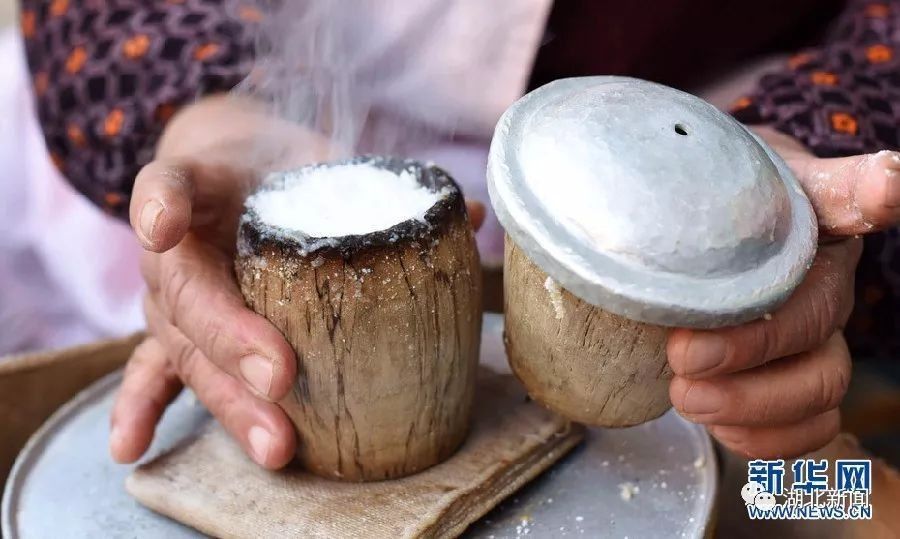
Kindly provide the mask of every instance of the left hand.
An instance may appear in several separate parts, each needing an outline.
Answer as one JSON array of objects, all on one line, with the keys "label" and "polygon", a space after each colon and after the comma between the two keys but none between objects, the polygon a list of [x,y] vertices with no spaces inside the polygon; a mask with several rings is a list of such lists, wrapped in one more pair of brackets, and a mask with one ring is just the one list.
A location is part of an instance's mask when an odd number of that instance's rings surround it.
[{"label": "left hand", "polygon": [[811,201],[820,225],[820,246],[814,262],[805,279],[787,302],[769,316],[740,326],[709,330],[676,329],[670,335],[667,348],[668,358],[675,375],[669,390],[674,407],[687,419],[707,426],[711,435],[728,448],[749,458],[792,457],[820,448],[833,439],[840,431],[839,405],[848,387],[852,361],[842,332],[853,308],[855,271],[862,249],[861,234],[882,230],[900,223],[900,153],[891,152],[832,159],[818,159],[794,139],[768,127],[755,130],[780,154],[794,171]]},{"label": "left hand", "polygon": [[[293,458],[297,442],[293,427],[278,403],[296,383],[295,355],[285,337],[266,319],[248,308],[236,282],[233,269],[238,223],[247,193],[271,170],[282,170],[328,158],[330,152],[326,138],[301,126],[272,117],[261,104],[244,97],[208,96],[185,108],[166,127],[153,162],[146,166],[136,179],[131,202],[133,229],[145,247],[140,266],[149,291],[144,302],[148,328],[144,342],[136,348],[128,363],[111,417],[110,451],[116,462],[129,463],[138,460],[150,446],[157,425],[168,405],[186,385],[256,463],[271,470],[283,467]],[[485,217],[483,205],[467,200],[468,214],[476,230]]]}]

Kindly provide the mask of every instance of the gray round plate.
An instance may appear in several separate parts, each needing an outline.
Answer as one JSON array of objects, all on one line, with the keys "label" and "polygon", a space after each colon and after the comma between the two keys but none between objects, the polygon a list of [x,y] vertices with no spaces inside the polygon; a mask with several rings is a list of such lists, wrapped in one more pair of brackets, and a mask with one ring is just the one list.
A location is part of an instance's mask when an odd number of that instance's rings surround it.
[{"label": "gray round plate", "polygon": [[[585,443],[470,528],[465,536],[485,538],[578,536],[595,537],[703,537],[709,522],[716,493],[717,467],[711,443],[704,430],[671,412],[657,420],[634,428],[613,430],[591,429]],[[20,455],[5,489],[0,516],[0,535],[8,539],[59,538],[163,537],[173,539],[202,536],[197,532],[142,507],[124,491],[124,480],[133,467],[116,465],[107,457],[108,419],[120,374],[116,373],[96,383],[58,411],[31,439]],[[211,418],[187,391],[170,407],[159,428],[148,458],[152,458],[180,443]],[[485,318],[481,361],[497,370],[508,371],[502,341],[502,317],[488,314]]]}]

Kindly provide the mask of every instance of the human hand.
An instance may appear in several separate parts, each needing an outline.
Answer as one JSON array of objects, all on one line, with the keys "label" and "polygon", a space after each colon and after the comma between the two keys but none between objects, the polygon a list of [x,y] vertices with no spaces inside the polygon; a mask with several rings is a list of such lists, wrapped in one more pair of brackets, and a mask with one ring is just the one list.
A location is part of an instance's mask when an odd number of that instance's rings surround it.
[{"label": "human hand", "polygon": [[[267,171],[323,160],[328,154],[325,140],[295,125],[277,121],[250,101],[218,97],[205,99],[172,119],[158,148],[156,160],[142,169],[135,182],[130,209],[132,226],[145,249],[140,265],[148,288],[145,304],[148,336],[130,358],[113,411],[110,449],[114,460],[124,463],[137,461],[148,448],[163,411],[184,386],[188,386],[256,463],[271,470],[283,467],[294,457],[296,442],[293,426],[276,402],[288,395],[296,376],[295,354],[280,332],[263,317],[247,308],[235,279],[233,265],[238,222],[246,196]],[[470,217],[477,226],[484,217],[483,205],[469,204]]]},{"label": "human hand", "polygon": [[678,329],[671,332],[666,351],[675,376],[669,388],[674,407],[687,419],[705,425],[713,437],[730,449],[749,458],[794,457],[829,443],[841,429],[838,407],[848,387],[852,363],[842,332],[853,308],[855,271],[863,245],[858,235],[887,228],[900,222],[900,154],[892,152],[833,159],[817,159],[793,138],[765,127],[755,130],[788,162],[812,202],[820,227],[820,249],[804,281],[784,305],[765,318],[738,326],[706,331]]}]

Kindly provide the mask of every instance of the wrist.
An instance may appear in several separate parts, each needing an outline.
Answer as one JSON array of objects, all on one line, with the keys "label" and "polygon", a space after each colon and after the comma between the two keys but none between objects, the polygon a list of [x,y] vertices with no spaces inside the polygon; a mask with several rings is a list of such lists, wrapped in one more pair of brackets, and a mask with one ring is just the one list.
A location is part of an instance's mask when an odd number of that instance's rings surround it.
[{"label": "wrist", "polygon": [[156,158],[199,162],[210,162],[242,168],[265,169],[287,168],[325,159],[329,156],[329,145],[325,137],[296,123],[290,122],[271,114],[263,103],[250,97],[218,94],[205,97],[179,111],[167,125],[157,147]]}]

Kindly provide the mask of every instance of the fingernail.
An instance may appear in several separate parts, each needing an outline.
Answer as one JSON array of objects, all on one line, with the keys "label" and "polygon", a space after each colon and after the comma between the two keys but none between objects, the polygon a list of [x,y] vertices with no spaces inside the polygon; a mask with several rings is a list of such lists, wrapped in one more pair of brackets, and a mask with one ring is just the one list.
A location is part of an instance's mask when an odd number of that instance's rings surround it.
[{"label": "fingernail", "polygon": [[152,244],[153,240],[153,235],[156,223],[164,208],[158,201],[152,199],[143,206],[140,215],[140,230],[143,236],[143,241],[148,244]]},{"label": "fingernail", "polygon": [[701,382],[693,384],[688,390],[684,398],[683,405],[683,412],[689,414],[707,414],[716,412],[722,408],[724,401],[724,396],[721,390],[715,386],[710,384]]},{"label": "fingernail", "polygon": [[274,367],[273,362],[266,358],[256,355],[251,355],[240,360],[239,367],[242,375],[249,385],[260,394],[268,397],[270,392],[274,374]]},{"label": "fingernail", "polygon": [[119,457],[118,453],[120,448],[122,444],[122,435],[120,429],[117,427],[113,427],[111,430],[109,440],[109,450],[115,461],[119,461]]},{"label": "fingernail", "polygon": [[887,181],[884,205],[889,208],[895,208],[900,207],[900,171],[893,169],[888,170],[892,173],[887,174]]},{"label": "fingernail", "polygon": [[258,464],[265,465],[271,446],[272,435],[264,428],[258,426],[254,426],[249,429],[248,436],[249,443],[251,447],[252,455]]},{"label": "fingernail", "polygon": [[692,335],[685,352],[685,370],[684,374],[688,375],[701,373],[709,370],[721,364],[725,360],[726,352],[726,342],[724,338],[714,333],[706,332],[697,332]]}]

